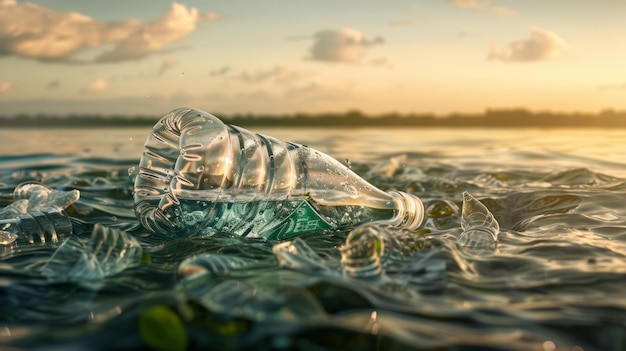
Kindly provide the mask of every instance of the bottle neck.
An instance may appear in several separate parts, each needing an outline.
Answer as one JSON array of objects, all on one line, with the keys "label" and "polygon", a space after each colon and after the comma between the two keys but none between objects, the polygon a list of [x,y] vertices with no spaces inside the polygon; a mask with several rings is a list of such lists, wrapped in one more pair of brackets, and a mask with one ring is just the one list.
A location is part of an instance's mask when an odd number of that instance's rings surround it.
[{"label": "bottle neck", "polygon": [[408,193],[397,191],[388,192],[392,197],[395,203],[397,212],[395,216],[390,220],[390,224],[396,227],[412,230],[416,230],[422,223],[424,216],[424,206],[421,200],[416,196]]}]

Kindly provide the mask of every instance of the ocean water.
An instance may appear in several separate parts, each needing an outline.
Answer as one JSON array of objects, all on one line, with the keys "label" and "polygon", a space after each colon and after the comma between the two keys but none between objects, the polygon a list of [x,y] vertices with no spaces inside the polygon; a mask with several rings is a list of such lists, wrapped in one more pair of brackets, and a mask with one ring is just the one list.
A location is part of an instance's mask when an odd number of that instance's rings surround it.
[{"label": "ocean water", "polygon": [[[372,129],[256,129],[252,131],[311,146],[345,163],[379,189],[408,191],[420,197],[426,205],[425,235],[411,241],[408,257],[390,255],[376,274],[365,276],[346,274],[341,269],[341,248],[350,232],[309,232],[283,243],[241,238],[226,232],[203,238],[169,238],[148,234],[133,216],[132,191],[137,164],[150,128],[116,129],[0,129],[0,194],[8,194],[23,181],[38,181],[58,190],[79,189],[81,198],[66,211],[85,231],[95,225],[127,231],[145,252],[141,264],[93,281],[49,281],[41,272],[61,242],[0,246],[0,349],[15,350],[211,349],[222,350],[539,350],[603,351],[626,350],[626,154],[622,145],[626,137],[624,129]],[[462,195],[466,190],[489,208],[501,227],[496,249],[478,251],[456,245],[460,231]],[[373,229],[403,238],[406,233],[375,225]],[[9,204],[1,197],[0,208]]]}]

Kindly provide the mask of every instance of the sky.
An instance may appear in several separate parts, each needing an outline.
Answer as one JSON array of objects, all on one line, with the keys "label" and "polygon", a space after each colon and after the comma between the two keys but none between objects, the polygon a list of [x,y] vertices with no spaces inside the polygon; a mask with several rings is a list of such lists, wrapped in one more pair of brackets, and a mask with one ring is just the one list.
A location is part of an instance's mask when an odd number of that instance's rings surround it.
[{"label": "sky", "polygon": [[620,0],[301,0],[240,0],[171,2],[159,0],[105,1],[62,0],[20,1],[0,0],[0,115],[42,114],[162,115],[173,108],[188,106],[219,114],[280,114],[358,111],[372,115],[388,113],[431,113],[442,115],[453,113],[481,113],[488,109],[526,108],[534,111],[573,112],[599,112],[607,109],[626,110],[626,1]]}]

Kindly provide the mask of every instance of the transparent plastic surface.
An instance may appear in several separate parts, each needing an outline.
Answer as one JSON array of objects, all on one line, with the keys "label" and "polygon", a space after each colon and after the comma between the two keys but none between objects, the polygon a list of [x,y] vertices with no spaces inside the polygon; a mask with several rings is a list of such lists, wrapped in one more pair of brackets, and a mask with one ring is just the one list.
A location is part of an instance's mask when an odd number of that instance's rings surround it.
[{"label": "transparent plastic surface", "polygon": [[134,238],[123,231],[96,224],[89,240],[84,241],[76,236],[71,236],[64,240],[42,269],[41,274],[51,282],[70,282],[93,281],[118,273],[127,268],[139,265],[143,252],[141,246]]},{"label": "transparent plastic surface", "polygon": [[383,265],[389,261],[402,261],[410,257],[424,248],[424,238],[423,234],[407,230],[398,231],[379,225],[375,226],[369,225],[364,225],[351,231],[346,240],[344,245],[340,247],[342,269],[344,274],[355,277],[363,278],[380,276],[383,271]]},{"label": "transparent plastic surface", "polygon": [[309,270],[325,271],[329,268],[326,263],[305,241],[297,237],[290,241],[287,241],[274,245],[272,249],[281,266],[293,269],[305,267]]},{"label": "transparent plastic surface", "polygon": [[384,192],[371,185],[335,159],[309,147],[281,141],[271,137],[252,133],[242,128],[222,123],[219,119],[203,111],[185,108],[172,111],[157,123],[146,141],[135,183],[135,212],[142,224],[151,231],[169,235],[189,235],[227,230],[242,236],[263,237],[280,240],[308,231],[355,226],[364,223],[376,221],[387,221],[394,226],[415,229],[423,220],[423,204],[415,195],[399,192]]},{"label": "transparent plastic surface", "polygon": [[62,208],[56,207],[45,207],[40,210],[18,215],[14,218],[0,220],[0,233],[3,237],[15,240],[20,240],[29,243],[40,243],[55,242],[64,237],[72,233],[72,225],[70,219]]},{"label": "transparent plastic surface", "polygon": [[28,200],[26,212],[30,212],[37,211],[45,207],[57,207],[65,209],[80,198],[80,191],[75,189],[74,190],[66,191],[52,189],[40,183],[32,182],[27,182],[19,185],[13,190],[13,195],[15,202],[22,200]]},{"label": "transparent plastic surface", "polygon": [[14,218],[21,214],[26,214],[28,211],[28,200],[18,200],[11,203],[4,208],[0,209],[0,219],[9,219]]},{"label": "transparent plastic surface", "polygon": [[237,271],[242,271],[260,266],[260,264],[258,260],[230,255],[226,255],[214,253],[204,253],[185,259],[179,266],[178,274],[180,278],[192,278],[200,275],[221,276],[235,276]]},{"label": "transparent plastic surface", "polygon": [[457,240],[458,244],[465,247],[481,249],[495,249],[496,244],[499,231],[499,224],[487,207],[467,192],[463,192],[463,202],[461,224],[463,231]]}]

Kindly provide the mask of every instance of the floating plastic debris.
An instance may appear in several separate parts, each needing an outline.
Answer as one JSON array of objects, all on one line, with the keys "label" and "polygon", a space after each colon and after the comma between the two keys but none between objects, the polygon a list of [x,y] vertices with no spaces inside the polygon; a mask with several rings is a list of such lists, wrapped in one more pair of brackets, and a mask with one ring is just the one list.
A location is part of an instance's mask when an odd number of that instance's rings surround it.
[{"label": "floating plastic debris", "polygon": [[267,290],[244,281],[227,280],[218,284],[212,288],[200,298],[200,302],[211,311],[231,315],[249,318],[256,321],[271,320],[291,321],[303,319],[310,320],[314,318],[323,318],[327,315],[319,302],[309,293],[302,289],[296,288],[291,289],[287,288],[276,290]]},{"label": "floating plastic debris", "polygon": [[16,240],[18,236],[15,234],[7,231],[1,230],[0,231],[0,245],[8,245],[12,244]]},{"label": "floating plastic debris", "polygon": [[419,198],[411,193],[396,191],[385,192],[375,187],[334,158],[308,147],[253,133],[233,125],[226,125],[217,118],[200,110],[183,108],[171,111],[156,124],[146,141],[134,187],[135,214],[145,228],[153,232],[171,236],[212,234],[227,229],[235,234],[247,237],[262,237],[272,240],[282,240],[307,232],[331,229],[349,229],[368,222],[385,222],[399,228],[417,229],[424,218],[423,204]]},{"label": "floating plastic debris", "polygon": [[72,233],[72,224],[68,216],[62,208],[52,207],[45,207],[40,210],[18,215],[14,218],[0,220],[0,232],[5,232],[4,236],[7,238],[21,239],[29,243],[41,243],[56,242],[60,238],[64,237]]},{"label": "floating plastic debris", "polygon": [[23,200],[28,200],[28,205],[27,212],[37,211],[45,207],[58,207],[64,209],[68,207],[80,198],[80,194],[79,190],[64,191],[51,189],[40,183],[29,182],[18,185],[13,192],[14,201]]},{"label": "floating plastic debris", "polygon": [[407,162],[407,154],[402,154],[400,155],[391,157],[387,160],[379,164],[373,168],[370,172],[376,174],[381,174],[390,177],[396,175]]},{"label": "floating plastic debris", "polygon": [[499,224],[487,207],[472,196],[467,192],[463,192],[463,202],[461,224],[463,231],[457,240],[458,244],[464,247],[486,249],[495,249],[497,238],[499,231]]},{"label": "floating plastic debris", "polygon": [[180,277],[185,278],[190,278],[205,274],[216,276],[230,276],[239,271],[254,269],[260,267],[259,261],[253,259],[235,256],[212,253],[203,253],[186,259],[180,264],[178,272]]},{"label": "floating plastic debris", "polygon": [[93,281],[121,272],[125,269],[139,265],[142,257],[142,248],[138,242],[124,231],[95,224],[89,241],[84,241],[76,236],[71,236],[62,243],[42,269],[41,274],[51,282],[70,282]]},{"label": "floating plastic debris", "polygon": [[301,238],[294,238],[292,241],[284,242],[273,246],[273,253],[277,258],[281,266],[287,267],[293,269],[303,269],[319,271],[327,270],[330,268],[324,264],[324,260]]},{"label": "floating plastic debris", "polygon": [[0,219],[7,219],[14,218],[21,214],[26,214],[28,211],[28,200],[22,199],[23,200],[18,200],[11,203],[7,206],[1,209],[0,210]]},{"label": "floating plastic debris", "polygon": [[423,233],[409,230],[397,230],[392,231],[390,227],[382,225],[366,225],[352,230],[348,236],[344,245],[340,247],[342,267],[344,274],[355,277],[364,278],[378,276],[383,272],[383,265],[388,262],[395,262],[405,260],[421,250],[425,247],[425,241]]}]

